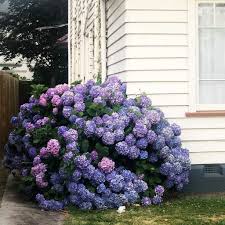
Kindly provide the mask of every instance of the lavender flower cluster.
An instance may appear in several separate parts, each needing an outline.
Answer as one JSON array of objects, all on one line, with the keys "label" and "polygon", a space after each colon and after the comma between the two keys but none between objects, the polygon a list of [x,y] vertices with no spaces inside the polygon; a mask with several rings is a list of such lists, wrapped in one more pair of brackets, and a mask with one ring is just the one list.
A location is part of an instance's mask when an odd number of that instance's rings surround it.
[{"label": "lavender flower cluster", "polygon": [[107,81],[100,85],[91,80],[84,84],[80,84],[70,87],[66,84],[58,85],[54,88],[50,88],[37,99],[32,96],[29,102],[21,106],[18,116],[11,119],[11,123],[15,126],[15,130],[10,133],[8,143],[5,148],[5,166],[13,170],[18,170],[25,181],[27,190],[29,189],[41,208],[49,210],[60,210],[69,205],[73,205],[83,209],[99,209],[114,208],[124,205],[139,203],[145,206],[162,203],[164,192],[170,189],[181,190],[188,181],[190,166],[189,154],[187,149],[182,148],[180,137],[181,129],[178,125],[169,123],[165,118],[163,112],[153,107],[150,99],[144,94],[133,99],[126,96],[126,85],[116,77],[110,77]]}]

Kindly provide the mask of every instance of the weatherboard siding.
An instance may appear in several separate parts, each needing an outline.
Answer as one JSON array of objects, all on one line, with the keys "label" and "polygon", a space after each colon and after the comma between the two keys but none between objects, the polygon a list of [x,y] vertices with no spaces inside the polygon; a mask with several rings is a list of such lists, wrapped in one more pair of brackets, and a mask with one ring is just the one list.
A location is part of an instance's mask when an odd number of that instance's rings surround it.
[{"label": "weatherboard siding", "polygon": [[225,117],[186,118],[185,113],[189,111],[190,99],[190,90],[189,85],[190,75],[189,41],[188,24],[188,0],[164,0],[164,2],[152,0],[107,0],[107,71],[108,75],[117,75],[123,79],[127,84],[127,91],[130,96],[134,96],[144,92],[151,97],[154,106],[161,108],[170,122],[175,122],[181,125],[182,129],[182,134],[183,146],[189,148],[192,164],[202,164],[225,163]]},{"label": "weatherboard siding", "polygon": [[69,20],[69,38],[70,36],[69,45],[70,47],[69,52],[70,58],[69,62],[70,62],[69,82],[71,83],[76,80],[81,80],[84,82],[89,79],[97,79],[97,77],[100,72],[101,63],[100,62],[100,53],[101,49],[100,42],[100,0],[79,0],[75,1],[71,0],[69,2],[70,15]]}]

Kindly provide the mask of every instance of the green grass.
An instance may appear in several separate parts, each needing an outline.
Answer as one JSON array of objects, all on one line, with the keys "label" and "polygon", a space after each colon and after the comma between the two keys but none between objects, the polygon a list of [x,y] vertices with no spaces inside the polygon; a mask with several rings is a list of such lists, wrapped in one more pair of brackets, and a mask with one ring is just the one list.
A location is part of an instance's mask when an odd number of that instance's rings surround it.
[{"label": "green grass", "polygon": [[188,197],[181,199],[177,199],[165,202],[162,206],[151,206],[146,208],[140,207],[131,207],[127,209],[125,213],[119,215],[116,210],[94,211],[81,211],[74,208],[70,209],[64,225],[225,225],[225,197],[213,197]]}]

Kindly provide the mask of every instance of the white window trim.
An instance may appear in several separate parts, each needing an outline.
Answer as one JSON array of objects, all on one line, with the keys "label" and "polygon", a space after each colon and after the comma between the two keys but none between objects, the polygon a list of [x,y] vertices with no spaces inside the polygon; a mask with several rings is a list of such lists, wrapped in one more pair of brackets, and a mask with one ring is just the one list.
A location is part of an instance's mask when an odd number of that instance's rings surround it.
[{"label": "white window trim", "polygon": [[212,110],[225,110],[225,104],[200,104],[198,103],[199,99],[199,47],[198,18],[198,3],[225,3],[225,0],[188,0],[188,33],[189,55],[189,112],[203,111]]}]

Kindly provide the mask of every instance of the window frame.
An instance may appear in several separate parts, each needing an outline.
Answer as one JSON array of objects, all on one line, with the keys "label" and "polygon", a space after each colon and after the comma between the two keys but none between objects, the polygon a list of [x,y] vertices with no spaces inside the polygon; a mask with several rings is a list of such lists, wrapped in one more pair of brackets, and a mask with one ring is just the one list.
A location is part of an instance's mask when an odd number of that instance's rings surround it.
[{"label": "window frame", "polygon": [[188,33],[189,55],[189,79],[190,77],[189,84],[189,112],[207,111],[224,110],[225,110],[225,104],[200,104],[199,101],[199,91],[200,93],[199,86],[200,77],[199,68],[199,36],[198,5],[201,3],[224,3],[225,5],[225,0],[188,0]]}]

